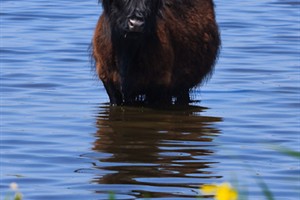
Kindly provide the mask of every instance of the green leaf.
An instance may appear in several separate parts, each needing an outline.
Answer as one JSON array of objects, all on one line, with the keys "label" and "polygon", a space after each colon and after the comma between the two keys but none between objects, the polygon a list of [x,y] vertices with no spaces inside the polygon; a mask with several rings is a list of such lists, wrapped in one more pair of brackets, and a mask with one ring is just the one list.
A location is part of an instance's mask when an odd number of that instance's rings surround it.
[{"label": "green leaf", "polygon": [[265,182],[259,177],[256,177],[257,184],[259,185],[263,192],[265,197],[269,200],[275,200],[272,193],[269,189]]},{"label": "green leaf", "polygon": [[115,200],[115,193],[114,192],[110,192],[109,195],[109,200]]}]

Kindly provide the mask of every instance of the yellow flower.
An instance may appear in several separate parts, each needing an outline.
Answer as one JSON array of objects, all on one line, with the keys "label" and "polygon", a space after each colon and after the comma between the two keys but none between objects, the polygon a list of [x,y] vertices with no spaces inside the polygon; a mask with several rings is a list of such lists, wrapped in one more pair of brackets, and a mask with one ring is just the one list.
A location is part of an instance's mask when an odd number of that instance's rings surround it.
[{"label": "yellow flower", "polygon": [[228,183],[223,183],[219,185],[204,185],[200,188],[201,192],[205,195],[213,195],[215,196],[215,200],[237,200],[238,196],[238,192]]},{"label": "yellow flower", "polygon": [[200,189],[203,194],[208,195],[212,195],[216,194],[218,187],[217,185],[210,185],[206,184],[208,185],[203,185]]}]

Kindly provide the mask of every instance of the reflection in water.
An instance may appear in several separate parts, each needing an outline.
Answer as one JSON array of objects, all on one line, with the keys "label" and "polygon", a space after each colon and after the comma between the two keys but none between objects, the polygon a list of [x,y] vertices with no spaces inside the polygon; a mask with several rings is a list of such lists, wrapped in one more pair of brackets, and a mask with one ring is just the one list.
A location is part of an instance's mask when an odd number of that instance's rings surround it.
[{"label": "reflection in water", "polygon": [[[215,117],[202,116],[203,108],[197,107],[175,108],[171,108],[167,110],[159,110],[137,107],[115,107],[103,106],[97,118],[97,123],[98,129],[96,135],[96,140],[92,149],[102,155],[97,158],[92,158],[97,160],[95,168],[100,172],[92,181],[101,184],[122,184],[122,188],[126,184],[132,186],[129,192],[137,197],[142,193],[148,193],[152,197],[170,195],[170,187],[177,188],[173,193],[176,196],[190,196],[195,195],[195,190],[205,179],[220,178],[209,168],[214,167],[215,161],[210,161],[208,156],[214,153],[212,141],[220,132],[214,127],[214,123],[221,121],[221,118]],[[183,192],[179,194],[178,188],[185,188],[188,192]]]}]

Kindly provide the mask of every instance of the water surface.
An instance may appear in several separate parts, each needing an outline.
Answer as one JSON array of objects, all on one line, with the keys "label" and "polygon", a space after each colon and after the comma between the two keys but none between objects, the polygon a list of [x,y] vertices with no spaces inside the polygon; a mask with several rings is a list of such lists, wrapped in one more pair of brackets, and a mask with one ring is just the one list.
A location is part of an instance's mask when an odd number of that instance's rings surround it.
[{"label": "water surface", "polygon": [[300,195],[300,160],[279,153],[274,147],[286,147],[299,151],[300,135],[300,2],[291,0],[229,1],[216,0],[216,13],[222,36],[222,50],[213,77],[207,84],[193,92],[193,97],[197,100],[202,100],[188,107],[178,108],[155,109],[138,107],[108,107],[108,98],[102,84],[95,76],[89,60],[89,47],[95,25],[101,12],[101,7],[95,0],[83,1],[58,1],[30,0],[19,2],[8,0],[1,0],[1,85],[1,169],[0,195],[1,199],[9,192],[8,185],[12,182],[17,182],[26,200],[83,199],[107,199],[109,192],[113,191],[118,199],[143,199],[149,195],[152,199],[193,199],[200,194],[198,190],[199,185],[207,183],[235,182],[237,180],[242,191],[248,191],[249,199],[265,199],[261,190],[256,181],[259,177],[266,183],[276,199],[287,200],[298,200]]}]

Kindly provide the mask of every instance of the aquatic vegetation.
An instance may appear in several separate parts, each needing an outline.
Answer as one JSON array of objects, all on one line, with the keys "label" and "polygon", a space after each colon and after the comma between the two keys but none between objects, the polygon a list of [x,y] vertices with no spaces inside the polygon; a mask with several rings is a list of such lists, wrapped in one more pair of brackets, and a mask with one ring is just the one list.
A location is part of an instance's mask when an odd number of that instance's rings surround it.
[{"label": "aquatic vegetation", "polygon": [[293,157],[297,159],[300,159],[300,152],[298,151],[293,150],[285,147],[274,147],[274,149],[281,153],[291,157]]},{"label": "aquatic vegetation", "polygon": [[21,192],[19,190],[18,184],[14,182],[12,183],[11,183],[9,187],[10,187],[10,188],[14,193],[15,194],[8,195],[3,199],[6,200],[22,200],[23,196]]},{"label": "aquatic vegetation", "polygon": [[200,187],[200,191],[205,195],[214,195],[215,199],[216,200],[237,200],[238,198],[238,193],[236,189],[232,187],[230,183],[225,182],[218,185],[217,184],[207,185],[202,185],[204,186]]},{"label": "aquatic vegetation", "polygon": [[[242,196],[238,194],[242,192],[240,190],[238,193],[238,190],[231,186],[231,184],[227,182],[223,182],[225,183],[217,184],[207,184],[200,186],[200,190],[203,195],[213,195],[215,200],[235,200],[242,199],[243,194]],[[259,177],[254,177],[255,180],[257,184],[261,189],[264,195],[265,199],[270,200],[275,200],[275,198],[272,192],[264,181],[263,178]],[[300,152],[298,151],[292,150],[288,148],[280,147],[274,147],[273,149],[285,155],[299,160],[300,158]],[[248,166],[248,167],[251,171],[251,167]],[[247,197],[246,195],[245,198]]]},{"label": "aquatic vegetation", "polygon": [[267,200],[274,200],[273,194],[272,193],[269,189],[269,188],[265,182],[260,178],[257,177],[256,180],[257,183],[262,190],[264,195],[265,196]]},{"label": "aquatic vegetation", "polygon": [[116,198],[115,197],[115,193],[114,192],[110,192],[109,195],[109,200],[115,200]]}]

